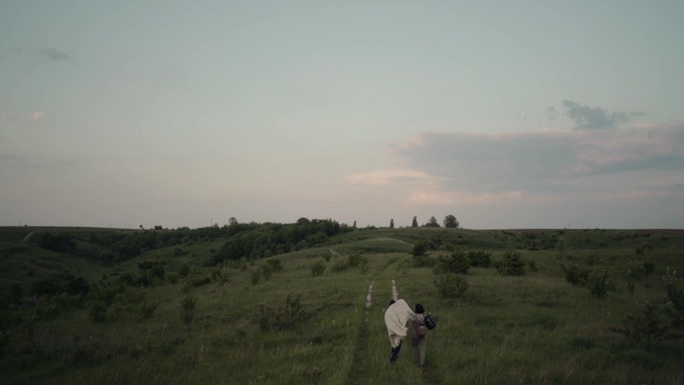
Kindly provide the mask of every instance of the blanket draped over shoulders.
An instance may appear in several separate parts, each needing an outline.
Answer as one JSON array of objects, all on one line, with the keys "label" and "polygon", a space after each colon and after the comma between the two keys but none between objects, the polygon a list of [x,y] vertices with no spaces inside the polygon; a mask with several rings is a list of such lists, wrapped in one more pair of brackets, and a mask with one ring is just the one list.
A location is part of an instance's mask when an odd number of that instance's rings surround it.
[{"label": "blanket draped over shoulders", "polygon": [[406,325],[409,319],[413,319],[414,313],[408,305],[403,299],[399,299],[393,304],[388,307],[384,314],[384,318],[392,348],[397,347],[400,343],[402,338],[407,335],[407,329]]}]

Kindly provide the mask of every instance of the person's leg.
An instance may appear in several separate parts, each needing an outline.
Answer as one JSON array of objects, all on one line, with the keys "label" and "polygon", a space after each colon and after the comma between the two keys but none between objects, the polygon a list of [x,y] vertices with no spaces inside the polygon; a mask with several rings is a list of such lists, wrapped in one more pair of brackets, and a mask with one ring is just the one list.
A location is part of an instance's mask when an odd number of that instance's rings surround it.
[{"label": "person's leg", "polygon": [[413,362],[415,363],[419,363],[419,339],[416,335],[412,335],[412,352]]},{"label": "person's leg", "polygon": [[424,337],[419,339],[418,346],[420,361],[420,366],[423,367],[425,363],[426,350],[427,342],[427,338]]},{"label": "person's leg", "polygon": [[392,353],[390,361],[392,363],[396,362],[399,353],[403,342],[399,341],[399,345],[392,349]]}]

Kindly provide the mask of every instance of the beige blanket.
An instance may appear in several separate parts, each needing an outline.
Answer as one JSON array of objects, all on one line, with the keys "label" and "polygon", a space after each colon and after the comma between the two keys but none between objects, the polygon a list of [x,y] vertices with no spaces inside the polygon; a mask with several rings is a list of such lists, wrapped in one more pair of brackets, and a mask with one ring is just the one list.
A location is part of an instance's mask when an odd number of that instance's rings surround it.
[{"label": "beige blanket", "polygon": [[390,341],[392,348],[396,348],[400,343],[403,337],[407,336],[407,322],[414,317],[414,313],[408,305],[403,299],[399,299],[394,304],[390,305],[385,312],[384,317]]}]

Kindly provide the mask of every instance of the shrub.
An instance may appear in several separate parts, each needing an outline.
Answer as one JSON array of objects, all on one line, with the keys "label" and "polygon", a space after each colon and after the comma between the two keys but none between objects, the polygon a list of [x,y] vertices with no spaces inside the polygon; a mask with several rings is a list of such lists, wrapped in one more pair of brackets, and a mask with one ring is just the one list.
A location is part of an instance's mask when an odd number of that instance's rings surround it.
[{"label": "shrub", "polygon": [[168,281],[172,284],[176,284],[180,278],[180,276],[178,273],[174,272],[170,273],[167,276]]},{"label": "shrub", "polygon": [[273,271],[270,266],[271,265],[261,265],[259,269],[264,279],[268,281],[272,277]]},{"label": "shrub", "polygon": [[672,306],[670,314],[674,326],[684,333],[684,280],[678,277],[676,271],[670,270],[668,267],[666,274],[663,278],[664,284],[666,289],[667,297]]},{"label": "shrub", "polygon": [[197,298],[190,296],[184,298],[184,299],[180,301],[181,318],[185,324],[190,324],[195,316],[197,304]]},{"label": "shrub", "polygon": [[422,240],[417,243],[414,246],[412,250],[412,255],[415,256],[421,256],[425,255],[430,248],[431,246],[430,242],[425,240]]},{"label": "shrub", "polygon": [[340,260],[336,262],[330,268],[332,272],[337,273],[341,272],[347,269],[349,266],[348,260]]},{"label": "shrub", "polygon": [[488,251],[478,250],[470,250],[467,252],[467,256],[470,261],[471,266],[476,267],[488,268],[491,264],[491,257],[492,253]]},{"label": "shrub", "polygon": [[363,255],[359,253],[357,253],[350,256],[349,256],[348,260],[348,264],[352,267],[358,267],[364,264],[368,264],[368,258]]},{"label": "shrub", "polygon": [[655,269],[655,263],[651,261],[647,261],[643,263],[643,267],[646,275],[649,275],[653,273]]},{"label": "shrub", "polygon": [[602,270],[598,271],[595,271],[590,274],[587,282],[591,293],[594,296],[601,297],[605,297],[608,291],[613,289],[613,285],[608,279],[608,274],[606,270]]},{"label": "shrub", "polygon": [[313,264],[311,268],[311,272],[313,277],[322,276],[325,271],[325,266],[322,262],[318,261]]},{"label": "shrub", "polygon": [[100,302],[96,302],[89,308],[89,318],[91,322],[96,323],[101,323],[106,322],[107,318],[107,307],[104,303]]},{"label": "shrub", "polygon": [[671,319],[667,316],[671,310],[672,304],[665,298],[654,300],[646,300],[638,305],[634,313],[626,317],[622,326],[609,328],[612,332],[624,335],[629,341],[635,345],[639,345],[644,344],[648,349],[667,339],[673,339],[678,338],[677,334],[673,332]]},{"label": "shrub", "polygon": [[186,253],[182,248],[178,247],[177,247],[175,248],[174,249],[174,256],[176,256],[176,257],[185,255]]},{"label": "shrub", "polygon": [[252,285],[257,285],[261,279],[262,275],[262,273],[260,269],[256,269],[251,272],[251,281]]},{"label": "shrub", "polygon": [[304,320],[307,315],[301,302],[301,295],[290,295],[287,296],[285,305],[277,308],[274,308],[268,305],[261,304],[259,318],[259,326],[262,331],[276,330],[281,331],[294,329],[299,322]]},{"label": "shrub", "polygon": [[627,262],[627,277],[633,280],[638,280],[642,278],[646,275],[646,270],[642,262],[638,261],[632,261]]},{"label": "shrub", "polygon": [[515,250],[508,250],[503,254],[502,259],[496,262],[495,266],[500,275],[520,276],[525,274],[525,264],[521,258],[519,251]]},{"label": "shrub", "polygon": [[276,259],[271,259],[267,260],[268,265],[271,269],[273,271],[278,272],[276,271],[281,271],[283,268],[281,261],[282,260]]},{"label": "shrub", "polygon": [[448,256],[443,254],[439,256],[438,261],[433,271],[437,274],[448,273],[463,274],[467,274],[471,263],[464,250],[458,249],[453,252]]},{"label": "shrub", "polygon": [[573,262],[568,265],[567,266],[561,263],[560,266],[566,281],[567,282],[574,285],[584,284],[587,282],[589,275],[589,270],[580,268],[577,264]]},{"label": "shrub", "polygon": [[467,282],[463,276],[453,274],[449,274],[440,276],[435,279],[434,283],[439,293],[442,297],[447,298],[453,299],[462,297],[468,289],[468,285]]},{"label": "shrub", "polygon": [[178,273],[181,275],[179,276],[185,277],[189,274],[190,270],[190,268],[188,264],[187,263],[183,263],[180,267]]}]

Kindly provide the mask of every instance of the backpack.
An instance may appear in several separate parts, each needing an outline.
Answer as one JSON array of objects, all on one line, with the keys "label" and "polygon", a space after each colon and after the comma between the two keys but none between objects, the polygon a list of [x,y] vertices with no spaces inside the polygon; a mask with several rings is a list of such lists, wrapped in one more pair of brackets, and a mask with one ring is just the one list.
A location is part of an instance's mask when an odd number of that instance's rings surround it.
[{"label": "backpack", "polygon": [[436,323],[430,315],[426,315],[424,318],[424,323],[428,330],[432,330],[436,327]]},{"label": "backpack", "polygon": [[414,329],[416,336],[420,337],[421,338],[427,335],[428,328],[426,326],[425,319],[424,317],[423,321],[416,321],[414,324]]}]

